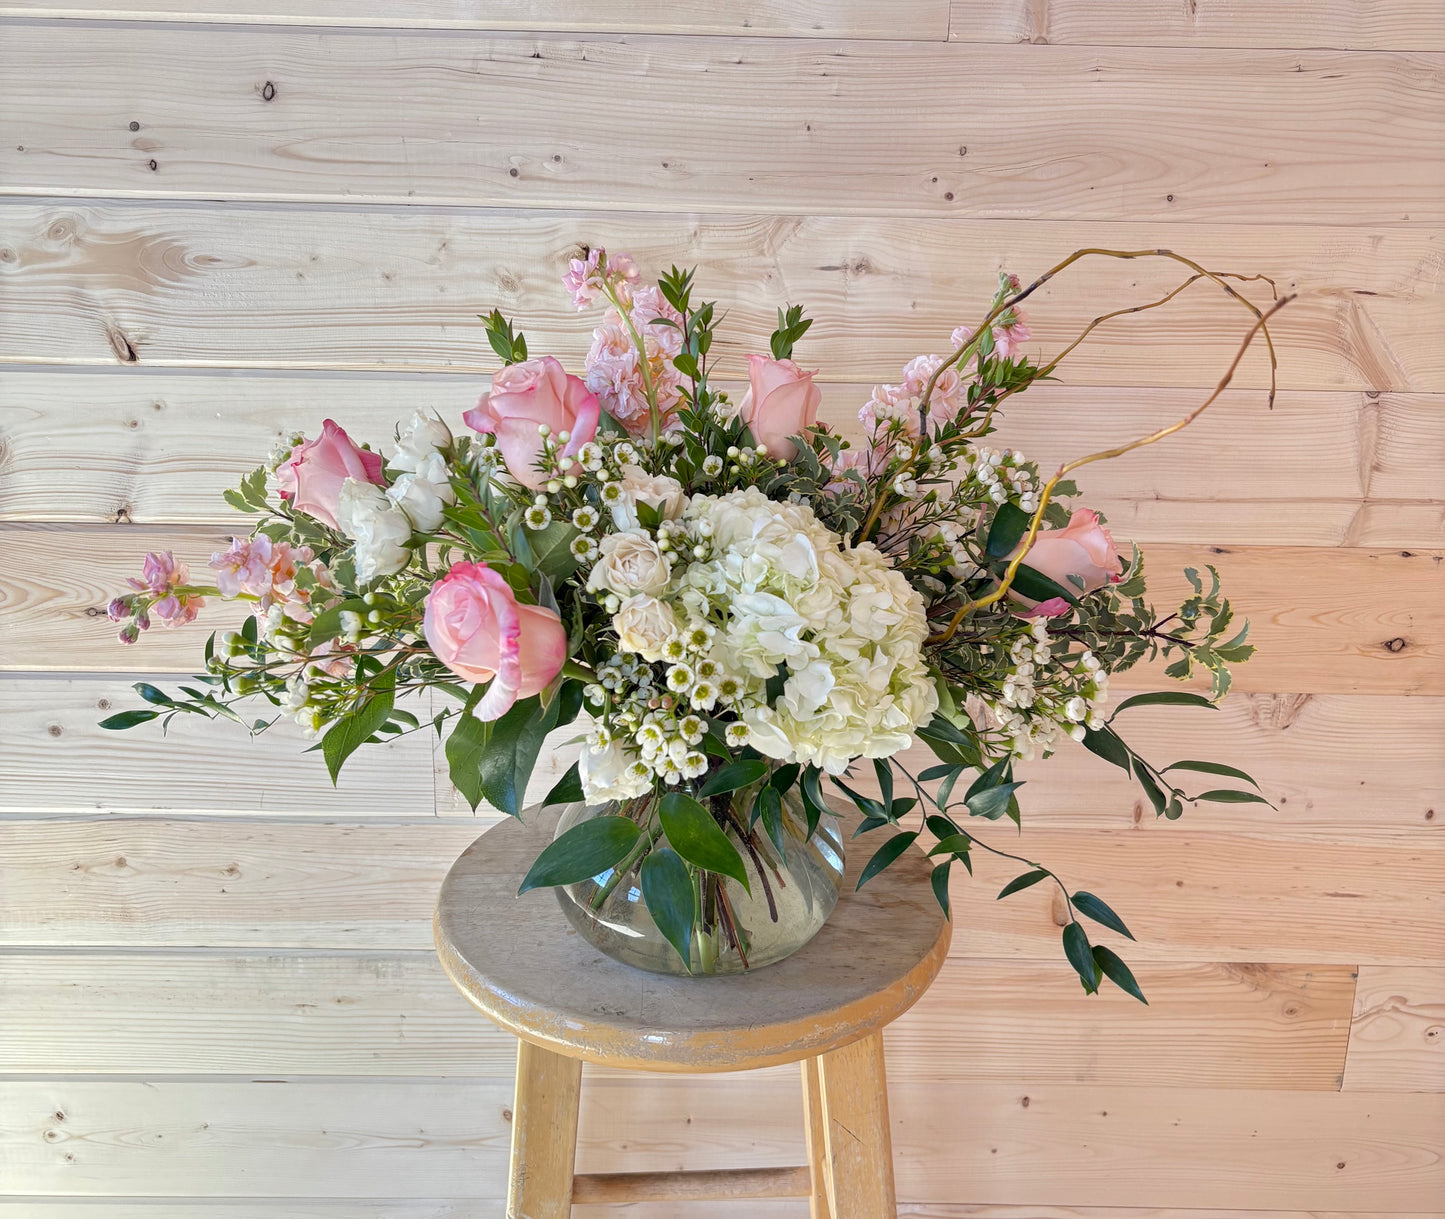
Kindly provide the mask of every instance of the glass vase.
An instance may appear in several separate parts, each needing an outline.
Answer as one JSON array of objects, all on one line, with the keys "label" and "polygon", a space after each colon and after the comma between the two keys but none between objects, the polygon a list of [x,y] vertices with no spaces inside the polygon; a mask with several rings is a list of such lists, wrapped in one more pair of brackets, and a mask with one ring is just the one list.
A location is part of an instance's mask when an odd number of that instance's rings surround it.
[{"label": "glass vase", "polygon": [[[775,963],[797,951],[819,931],[837,902],[844,870],[844,843],[836,817],[824,815],[810,834],[800,794],[794,789],[782,797],[782,851],[764,831],[761,821],[745,833],[753,790],[713,800],[716,817],[743,859],[750,890],[733,878],[703,872],[694,878],[695,903],[702,916],[695,922],[688,963],[658,929],[643,900],[640,880],[641,854],[582,882],[558,888],[558,898],[569,922],[592,944],[611,958],[650,972],[680,976],[739,974]],[[604,815],[630,815],[646,828],[651,814],[646,797],[639,801],[598,805],[572,804],[565,808],[556,831],[558,836],[588,818]]]}]

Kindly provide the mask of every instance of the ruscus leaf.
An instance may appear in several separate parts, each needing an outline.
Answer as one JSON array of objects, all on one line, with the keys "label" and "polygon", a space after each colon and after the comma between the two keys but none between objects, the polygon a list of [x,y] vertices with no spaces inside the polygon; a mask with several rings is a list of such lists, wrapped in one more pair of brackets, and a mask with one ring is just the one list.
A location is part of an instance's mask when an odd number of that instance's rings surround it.
[{"label": "ruscus leaf", "polygon": [[641,832],[635,822],[622,816],[601,816],[583,821],[568,830],[543,849],[524,878],[518,891],[519,895],[533,889],[578,883],[608,870],[625,858],[636,844]]}]

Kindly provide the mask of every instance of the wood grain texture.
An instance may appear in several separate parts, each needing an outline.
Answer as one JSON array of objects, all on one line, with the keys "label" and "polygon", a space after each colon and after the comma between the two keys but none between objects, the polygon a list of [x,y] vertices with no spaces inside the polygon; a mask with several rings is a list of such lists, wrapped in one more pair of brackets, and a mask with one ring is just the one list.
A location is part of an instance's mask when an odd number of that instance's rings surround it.
[{"label": "wood grain texture", "polygon": [[1347,1089],[1368,1092],[1400,1091],[1417,1092],[1445,1092],[1445,968],[1438,955],[1431,966],[1362,966],[1354,1007],[1344,1085]]},{"label": "wood grain texture", "polygon": [[704,6],[678,6],[658,0],[622,0],[603,7],[580,6],[567,0],[469,0],[464,4],[422,0],[395,7],[375,0],[309,0],[303,5],[278,0],[251,0],[242,4],[212,0],[159,0],[127,5],[110,5],[87,0],[9,0],[0,6],[0,17],[126,21],[192,21],[237,24],[292,25],[425,29],[669,33],[747,38],[772,36],[834,38],[943,40],[948,33],[949,0],[891,0],[886,8],[868,0],[729,0]]},{"label": "wood grain texture", "polygon": [[[939,350],[956,325],[979,316],[1002,267],[1030,279],[1080,247],[1173,248],[1215,268],[1266,274],[1300,296],[1273,323],[1285,388],[1444,391],[1445,237],[1423,226],[1310,228],[1261,224],[1059,223],[851,217],[702,216],[327,207],[192,206],[73,200],[13,200],[0,207],[0,359],[72,365],[491,371],[496,366],[475,316],[495,305],[524,324],[533,349],[579,365],[590,343],[592,318],[580,318],[556,280],[584,241],[630,251],[643,267],[701,266],[704,293],[729,311],[714,352],[721,372],[739,376],[744,352],[764,350],[780,304],[803,301],[818,320],[798,353],[832,381],[886,381],[921,350]],[[1071,384],[1212,387],[1236,351],[1248,316],[1217,292],[1195,287],[1164,310],[1110,324],[1070,357],[1065,375]],[[1038,352],[1057,352],[1094,315],[1155,298],[1179,282],[1170,263],[1089,263],[1034,295],[1030,316]],[[1267,359],[1256,349],[1240,365],[1236,386],[1267,386]]]},{"label": "wood grain texture", "polygon": [[518,1043],[508,1181],[507,1214],[510,1219],[570,1219],[583,1063],[530,1044]]},{"label": "wood grain texture", "polygon": [[[26,193],[312,201],[333,199],[525,207],[751,210],[804,215],[845,207],[850,213],[1052,219],[1251,222],[1264,211],[1295,223],[1427,223],[1445,218],[1441,60],[1429,53],[1035,47],[758,40],[743,51],[724,40],[644,37],[548,38],[352,31],[342,38],[313,31],[16,24],[0,50],[0,111],[10,115],[0,147],[0,174]],[[647,121],[637,133],[597,99],[619,97]],[[897,86],[904,77],[927,81],[899,120]],[[151,72],[145,97],[135,93],[134,65],[143,55]]]},{"label": "wood grain texture", "polygon": [[[1123,1179],[1139,1208],[1373,1210],[1384,1197],[1398,1210],[1431,1213],[1445,1185],[1445,1095],[1254,1092],[1245,1106],[1236,1090],[949,1083],[889,1089],[899,1195],[916,1203],[956,1202],[1114,1209]],[[113,1195],[119,1180],[138,1197],[498,1198],[505,1174],[510,1081],[242,1082],[94,1082],[76,1079],[0,1083],[0,1149],[12,1194]],[[794,1165],[803,1158],[801,1108],[795,1071],[775,1077],[588,1079],[583,1089],[578,1172],[614,1170],[623,1155],[633,1170]],[[676,1135],[691,1117],[685,1149]]]},{"label": "wood grain texture", "polygon": [[[486,822],[450,818],[401,824],[244,818],[213,820],[113,816],[94,819],[0,820],[0,855],[7,861],[0,896],[0,942],[12,947],[215,947],[256,951],[296,949],[429,952],[431,907],[445,871]],[[1407,832],[1371,833],[1342,823],[1323,832],[1292,832],[1288,823],[1220,831],[1205,813],[1180,824],[1123,829],[1046,827],[1035,824],[1034,807],[1026,799],[1025,832],[1013,845],[1054,867],[1069,885],[1097,892],[1120,912],[1137,937],[1128,959],[1165,963],[1263,960],[1284,963],[1432,965],[1445,932],[1445,851],[1430,837]],[[956,957],[1055,960],[1062,915],[1055,894],[1037,887],[997,904],[993,897],[1016,869],[980,857],[973,882],[962,872],[952,880]]]},{"label": "wood grain texture", "polygon": [[[898,1208],[899,1219],[1439,1219],[1439,1212],[1326,1211],[1115,1207],[917,1203],[904,1201]],[[84,1201],[36,1197],[19,1203],[0,1200],[0,1219],[97,1219],[97,1209],[111,1219],[252,1219],[243,1202],[155,1199],[137,1203],[111,1196]],[[496,1219],[495,1203],[468,1199],[437,1199],[401,1201],[266,1199],[265,1219]],[[688,1214],[699,1219],[804,1219],[797,1202],[751,1200],[744,1202],[696,1204]],[[679,1219],[675,1203],[634,1204],[622,1212],[615,1206],[573,1208],[577,1219]]]},{"label": "wood grain texture", "polygon": [[[146,370],[8,370],[0,368],[0,520],[238,525],[239,519],[220,499],[220,490],[239,481],[281,437],[297,429],[314,434],[327,416],[382,448],[408,410],[434,411],[460,429],[460,416],[488,381],[483,374],[154,373]],[[1420,394],[1284,391],[1268,414],[1257,391],[1231,391],[1192,427],[1163,444],[1091,468],[1083,484],[1086,502],[1106,515],[1121,538],[1226,545],[1339,545],[1445,549],[1445,512],[1436,500],[1435,471],[1445,464],[1445,397]],[[1118,444],[1188,412],[1198,400],[1191,390],[1044,384],[1017,401],[991,443],[1016,447],[1046,468],[1073,456]],[[869,395],[869,385],[828,384],[821,417],[849,434],[861,434],[856,412]]]},{"label": "wood grain texture", "polygon": [[1387,3],[1361,3],[1357,0],[1280,0],[1266,5],[1230,0],[1062,0],[1011,0],[1007,3],[981,4],[974,0],[952,0],[950,38],[955,40],[1027,42],[1031,44],[1265,48],[1349,47],[1408,51],[1445,50],[1445,15],[1433,0],[1391,0]]},{"label": "wood grain texture", "polygon": [[896,1219],[896,1203],[883,1040],[878,1032],[817,1058],[825,1141],[825,1167],[829,1206],[834,1213],[865,1219]]},{"label": "wood grain texture", "polygon": [[[462,1002],[428,953],[375,952],[241,955],[196,949],[161,953],[29,952],[0,957],[0,1073],[45,1076],[62,1063],[67,1072],[112,1075],[376,1076],[505,1077],[515,1060],[515,1041]],[[1353,967],[1144,963],[1130,945],[1128,954],[1150,1001],[1148,1009],[1112,988],[1096,998],[1085,997],[1060,953],[1039,961],[952,957],[927,997],[886,1031],[889,1071],[895,1082],[1036,1080],[1125,1085],[1333,1091],[1339,1088],[1355,984]]]}]

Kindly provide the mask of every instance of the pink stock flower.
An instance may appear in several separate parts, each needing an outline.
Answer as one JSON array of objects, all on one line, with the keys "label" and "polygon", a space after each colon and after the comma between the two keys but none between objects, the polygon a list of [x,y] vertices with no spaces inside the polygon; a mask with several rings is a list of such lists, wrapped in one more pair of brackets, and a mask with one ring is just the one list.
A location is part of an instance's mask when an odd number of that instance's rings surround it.
[{"label": "pink stock flower", "polygon": [[877,432],[885,425],[895,421],[902,423],[907,434],[916,437],[919,433],[919,424],[914,402],[905,386],[880,385],[874,387],[870,398],[859,411],[859,418],[870,436]]},{"label": "pink stock flower", "polygon": [[1015,310],[1017,320],[1010,325],[994,329],[995,355],[1002,360],[1017,357],[1024,343],[1031,339],[1032,335],[1020,312]]},{"label": "pink stock flower", "polygon": [[[666,300],[656,286],[647,286],[635,290],[632,296],[631,321],[648,348],[650,358],[660,353],[670,359],[681,351],[683,342],[682,317]],[[655,319],[670,321],[675,325],[653,324]]]},{"label": "pink stock flower", "polygon": [[[601,325],[593,330],[593,343],[585,362],[587,387],[598,395],[602,408],[634,436],[644,434],[651,424],[641,361],[626,322],[617,310],[608,308]],[[673,335],[680,346],[680,332],[668,326],[638,326],[649,358],[647,363],[664,428],[675,419],[675,410],[681,399],[682,376],[671,363],[666,336]],[[653,317],[678,315],[659,297],[660,310],[649,305],[645,293],[656,289],[641,289],[637,295],[645,303],[631,313],[635,326]]]},{"label": "pink stock flower", "polygon": [[453,565],[426,597],[423,631],[436,658],[455,674],[470,682],[492,682],[475,709],[479,720],[495,720],[507,712],[517,700],[533,696],[547,687],[560,671],[566,659],[566,633],[556,612],[541,607],[519,604],[505,579],[484,563],[460,562]]},{"label": "pink stock flower", "polygon": [[[1110,534],[1103,526],[1097,513],[1089,509],[1076,509],[1067,527],[1040,532],[1024,558],[1026,565],[1080,596],[1122,579],[1122,563]],[[1061,603],[1067,608],[1067,602],[1057,597],[1038,603],[1020,595],[1011,593],[1015,600],[1034,612],[1026,616],[1055,616],[1061,610],[1044,608]],[[1021,542],[1008,558],[1015,558],[1022,546]],[[1082,587],[1070,580],[1071,575],[1082,581]]]},{"label": "pink stock flower", "polygon": [[294,449],[289,459],[278,468],[276,476],[280,494],[297,511],[313,517],[333,529],[338,528],[337,513],[341,486],[348,478],[384,486],[382,457],[355,444],[343,429],[332,420],[326,419],[321,437],[302,443]]},{"label": "pink stock flower", "polygon": [[748,355],[750,385],[739,404],[739,416],[747,425],[756,443],[766,445],[769,456],[789,461],[797,456],[797,446],[789,437],[800,434],[815,423],[821,400],[821,392],[812,381],[817,372],[805,372],[791,360],[776,360],[760,355]]},{"label": "pink stock flower", "polygon": [[564,458],[571,457],[595,436],[600,418],[600,405],[596,394],[579,378],[567,374],[557,359],[547,356],[508,366],[493,375],[491,391],[483,396],[476,407],[463,415],[464,422],[476,431],[494,436],[509,473],[519,482],[532,489],[540,488],[551,475],[538,467],[544,451],[544,441],[538,427],[545,425],[553,438],[565,431],[570,435],[558,454]]},{"label": "pink stock flower", "polygon": [[309,563],[314,556],[309,547],[295,548],[285,541],[275,542],[262,533],[253,538],[247,539],[233,537],[231,547],[226,551],[213,554],[209,566],[216,571],[216,584],[223,597],[233,598],[245,593],[258,597],[262,611],[274,601],[287,601],[295,592],[295,578],[298,565]]},{"label": "pink stock flower", "polygon": [[[929,422],[936,428],[954,419],[963,403],[963,380],[957,368],[950,366],[940,373],[929,399]],[[936,355],[917,356],[904,369],[903,390],[912,397],[920,400],[929,380],[944,362],[944,357]]]},{"label": "pink stock flower", "polygon": [[139,602],[134,623],[139,630],[149,629],[151,614],[164,628],[171,629],[195,620],[205,603],[204,598],[183,590],[188,580],[188,567],[183,563],[177,563],[171,551],[147,553],[144,560],[141,579],[128,578],[127,583],[134,589],[152,594],[156,599],[146,607],[141,599],[135,599],[132,604]]},{"label": "pink stock flower", "polygon": [[600,297],[605,296],[610,282],[614,294],[624,302],[630,298],[631,283],[639,277],[638,267],[628,254],[621,253],[609,259],[603,247],[589,249],[586,259],[572,259],[562,278],[563,285],[572,296],[574,303],[580,312],[592,307]]}]

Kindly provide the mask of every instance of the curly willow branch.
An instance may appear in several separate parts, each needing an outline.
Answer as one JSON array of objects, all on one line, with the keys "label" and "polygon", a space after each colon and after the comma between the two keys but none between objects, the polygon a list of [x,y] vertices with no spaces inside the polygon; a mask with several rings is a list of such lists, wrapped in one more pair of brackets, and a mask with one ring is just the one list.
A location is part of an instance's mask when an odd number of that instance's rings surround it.
[{"label": "curly willow branch", "polygon": [[1231,382],[1244,355],[1257,335],[1266,328],[1267,320],[1295,298],[1293,294],[1277,300],[1267,311],[1262,312],[1246,334],[1227,369],[1210,394],[1190,413],[1173,423],[1134,441],[1076,459],[1061,466],[1044,487],[1019,550],[1010,563],[996,588],[984,596],[966,602],[955,611],[945,630],[928,638],[929,644],[942,644],[951,639],[970,611],[995,603],[1006,596],[1024,559],[1036,539],[1053,492],[1060,481],[1072,472],[1088,464],[1117,457],[1165,438],[1187,427],[1215,402]]}]

